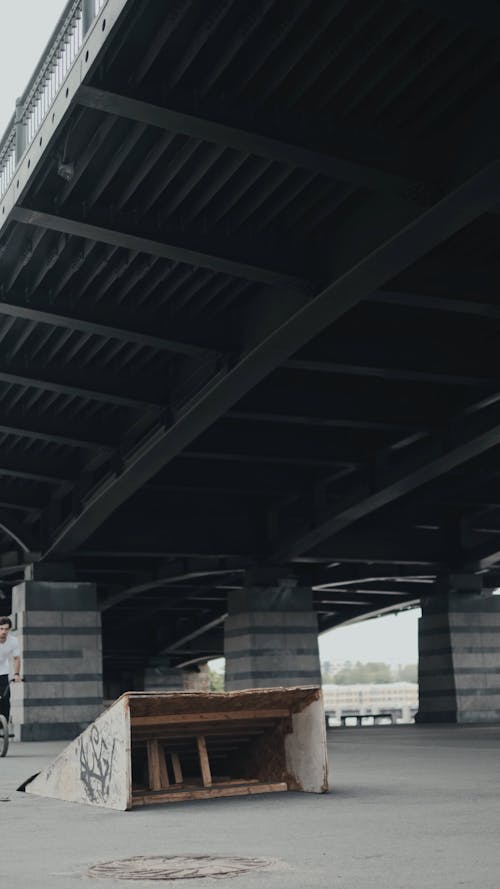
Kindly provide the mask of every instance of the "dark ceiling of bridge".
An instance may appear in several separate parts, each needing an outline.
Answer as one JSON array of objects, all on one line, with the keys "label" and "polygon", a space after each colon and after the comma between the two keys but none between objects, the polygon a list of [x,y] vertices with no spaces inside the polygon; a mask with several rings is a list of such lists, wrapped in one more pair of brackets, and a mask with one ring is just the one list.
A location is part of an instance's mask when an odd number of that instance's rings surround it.
[{"label": "dark ceiling of bridge", "polygon": [[219,0],[213,3],[130,0],[0,234],[0,518],[4,598],[32,551],[51,561],[72,561],[78,578],[98,582],[109,670],[149,654],[154,615],[154,648],[171,654],[172,663],[195,662],[220,653],[227,590],[241,584],[242,570],[256,563],[275,563],[314,586],[320,629],[421,598],[442,571],[493,571],[500,558],[500,404],[499,334],[500,132],[494,111],[500,95],[500,7],[477,4],[392,0]]}]

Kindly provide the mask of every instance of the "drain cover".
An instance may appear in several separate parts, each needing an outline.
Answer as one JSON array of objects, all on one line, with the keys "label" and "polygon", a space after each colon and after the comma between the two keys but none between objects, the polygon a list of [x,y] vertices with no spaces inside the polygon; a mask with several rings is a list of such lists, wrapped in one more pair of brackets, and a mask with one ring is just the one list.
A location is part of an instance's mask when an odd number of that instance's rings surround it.
[{"label": "drain cover", "polygon": [[220,857],[204,855],[191,857],[171,856],[162,856],[148,857],[138,856],[122,860],[117,860],[95,865],[87,872],[88,876],[101,879],[106,878],[129,880],[164,880],[232,877],[247,873],[253,870],[266,867],[271,864],[270,860],[258,858]]}]

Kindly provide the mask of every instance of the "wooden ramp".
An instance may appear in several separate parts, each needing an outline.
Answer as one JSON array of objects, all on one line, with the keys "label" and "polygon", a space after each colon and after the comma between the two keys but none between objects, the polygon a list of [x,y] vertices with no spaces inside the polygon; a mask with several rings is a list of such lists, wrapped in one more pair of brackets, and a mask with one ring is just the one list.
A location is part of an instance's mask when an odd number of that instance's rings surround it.
[{"label": "wooden ramp", "polygon": [[25,789],[28,793],[125,810],[147,804],[247,795],[292,790],[321,793],[328,789],[325,721],[321,690],[315,686],[250,690],[223,693],[157,692],[124,694],[61,753],[50,766],[26,784]]}]

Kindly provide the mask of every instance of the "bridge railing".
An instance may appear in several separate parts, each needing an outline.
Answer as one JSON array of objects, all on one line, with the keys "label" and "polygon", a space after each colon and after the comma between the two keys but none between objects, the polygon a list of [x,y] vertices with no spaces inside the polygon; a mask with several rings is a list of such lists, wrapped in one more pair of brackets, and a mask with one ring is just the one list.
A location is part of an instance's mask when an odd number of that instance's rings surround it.
[{"label": "bridge railing", "polygon": [[0,145],[0,200],[5,194],[14,176],[17,165],[26,148],[31,144],[50,109],[66,76],[74,63],[87,33],[94,19],[106,5],[109,0],[69,0],[65,7],[26,89],[23,95],[17,100],[15,112],[8,125]]}]

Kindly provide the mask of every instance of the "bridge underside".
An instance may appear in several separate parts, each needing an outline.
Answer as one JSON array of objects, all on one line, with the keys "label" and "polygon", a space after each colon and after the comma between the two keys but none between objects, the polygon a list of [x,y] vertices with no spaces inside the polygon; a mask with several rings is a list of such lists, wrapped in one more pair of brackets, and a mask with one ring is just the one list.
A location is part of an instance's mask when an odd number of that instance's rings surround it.
[{"label": "bridge underside", "polygon": [[32,561],[69,565],[77,582],[96,582],[102,615],[105,677],[144,667],[153,653],[167,656],[174,667],[221,655],[228,594],[243,588],[247,570],[264,565],[312,590],[320,631],[370,613],[390,610],[434,595],[436,577],[482,573],[484,590],[500,586],[500,400],[499,339],[500,131],[494,109],[500,93],[500,12],[490,5],[488,15],[451,2],[225,1],[216,4],[122,1],[122,11],[95,59],[91,43],[106,26],[106,5],[88,37],[87,73],[69,90],[68,99],[23,156],[25,178],[0,201],[0,490],[3,610],[10,608],[10,588]]}]

